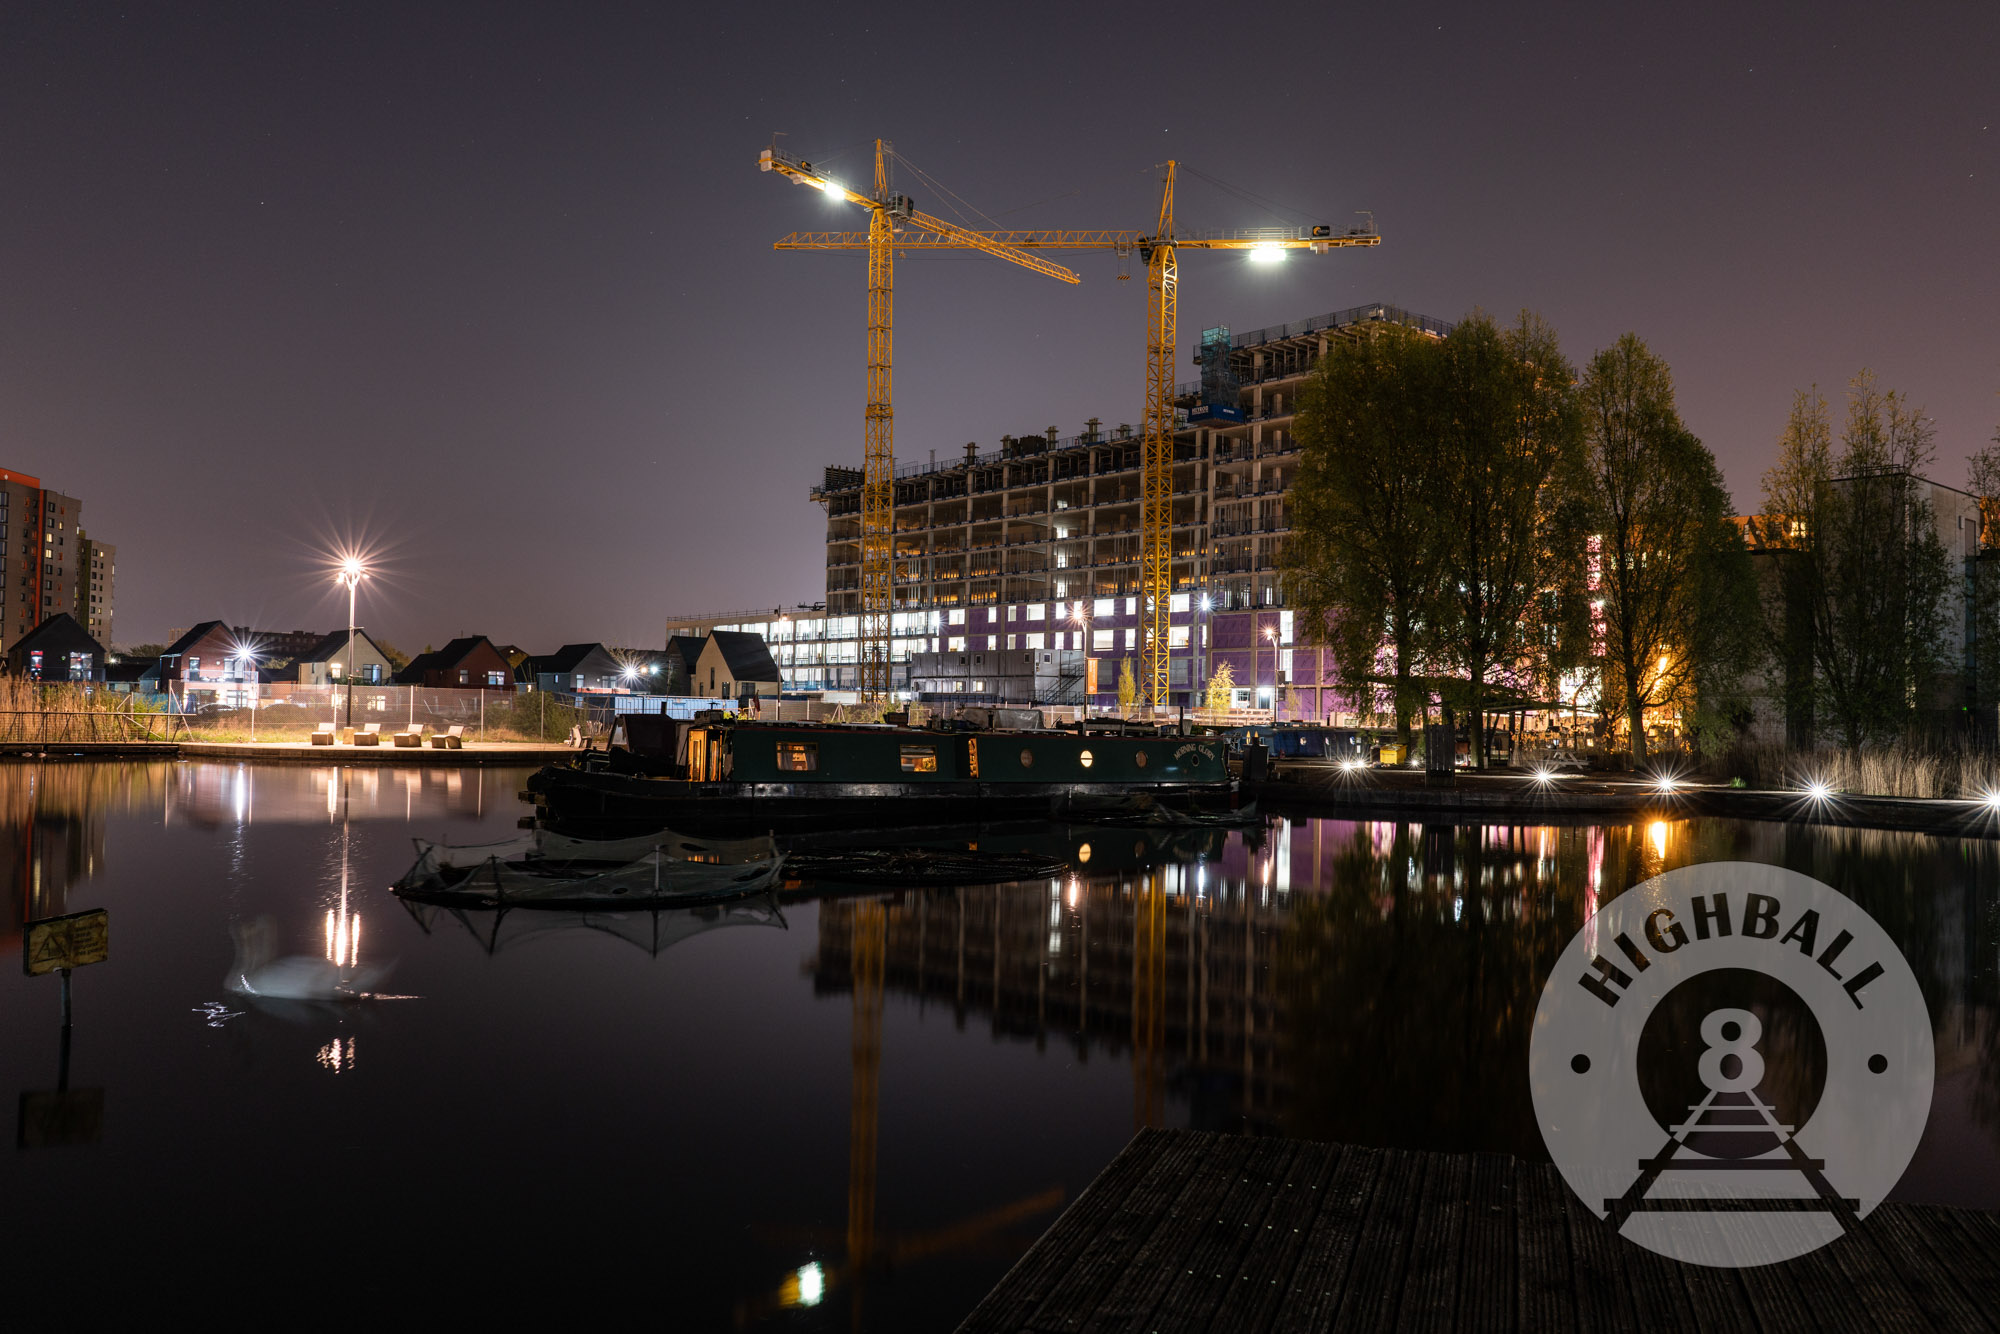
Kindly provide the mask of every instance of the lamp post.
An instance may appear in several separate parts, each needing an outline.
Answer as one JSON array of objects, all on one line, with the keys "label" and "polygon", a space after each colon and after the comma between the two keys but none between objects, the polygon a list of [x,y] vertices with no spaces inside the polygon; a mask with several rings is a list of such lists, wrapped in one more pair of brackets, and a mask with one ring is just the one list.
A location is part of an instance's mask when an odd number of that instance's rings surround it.
[{"label": "lamp post", "polygon": [[1206,660],[1208,615],[1213,607],[1210,596],[1205,590],[1198,594],[1196,603],[1198,614],[1191,629],[1193,663],[1190,678],[1190,698],[1197,702],[1197,707],[1205,707],[1207,703],[1206,693],[1207,681]]},{"label": "lamp post", "polygon": [[348,634],[344,677],[347,697],[347,726],[352,729],[352,681],[355,667],[354,654],[356,634],[355,620],[356,592],[359,580],[366,574],[366,568],[358,558],[350,556],[344,559],[336,576],[336,582],[345,585],[349,594]]},{"label": "lamp post", "polygon": [[[1257,640],[1257,635],[1253,633],[1253,705],[1256,695],[1262,693],[1261,678],[1261,650]],[[1273,643],[1274,670],[1274,683],[1272,687],[1272,722],[1275,723],[1276,636],[1276,629],[1271,627],[1263,627],[1261,633],[1263,638]]]},{"label": "lamp post", "polygon": [[256,741],[256,718],[258,698],[257,659],[253,651],[246,649],[239,649],[236,659],[247,683],[247,693],[251,717],[250,740],[253,745]]},{"label": "lamp post", "polygon": [[1090,672],[1091,650],[1089,638],[1089,605],[1079,598],[1074,605],[1072,620],[1078,627],[1079,646],[1085,657],[1085,686],[1081,716],[1086,717],[1094,702],[1094,696],[1090,689]]}]

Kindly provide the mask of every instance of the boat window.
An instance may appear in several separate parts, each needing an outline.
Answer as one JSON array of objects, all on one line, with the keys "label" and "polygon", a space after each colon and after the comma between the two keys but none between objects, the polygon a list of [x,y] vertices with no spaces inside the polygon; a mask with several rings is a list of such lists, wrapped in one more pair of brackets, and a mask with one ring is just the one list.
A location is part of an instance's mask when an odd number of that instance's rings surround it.
[{"label": "boat window", "polygon": [[1087,749],[1081,751],[1079,757],[1081,765],[1086,768],[1091,767],[1094,762],[1092,752]]},{"label": "boat window", "polygon": [[1034,757],[1031,750],[1024,748],[1020,753],[1020,763],[1023,768],[1031,768],[1034,761]]},{"label": "boat window", "polygon": [[1143,768],[1148,764],[1148,754],[1143,750],[1138,750],[1134,756],[1134,762],[1138,767]]},{"label": "boat window", "polygon": [[908,772],[933,773],[937,771],[937,761],[934,747],[906,745],[900,748],[902,770]]},{"label": "boat window", "polygon": [[798,743],[780,743],[777,748],[777,768],[781,771],[812,771],[817,769],[817,743],[808,742]]}]

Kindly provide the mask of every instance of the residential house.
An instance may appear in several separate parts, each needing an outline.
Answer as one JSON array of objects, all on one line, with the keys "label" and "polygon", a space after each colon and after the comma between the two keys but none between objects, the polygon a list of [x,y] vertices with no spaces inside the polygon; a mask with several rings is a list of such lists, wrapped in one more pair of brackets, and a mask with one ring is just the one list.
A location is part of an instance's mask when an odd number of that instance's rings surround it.
[{"label": "residential house", "polygon": [[529,656],[517,668],[516,679],[537,689],[548,691],[609,691],[630,689],[632,682],[626,678],[624,666],[600,643],[565,644],[553,654]]},{"label": "residential house", "polygon": [[350,648],[349,632],[343,628],[323,636],[294,658],[289,678],[301,685],[322,686],[346,680],[350,672],[355,683],[378,684],[389,681],[396,671],[387,655],[364,630],[356,628]]},{"label": "residential house", "polygon": [[247,681],[250,674],[248,657],[255,654],[254,645],[246,643],[235,630],[219,619],[200,623],[181,633],[162,653],[159,660],[158,679],[163,686],[173,682],[188,685]]},{"label": "residential house", "polygon": [[442,648],[419,655],[393,677],[396,683],[434,688],[472,688],[513,690],[514,670],[500,650],[486,636],[468,636],[452,640]]},{"label": "residential house", "polygon": [[8,649],[6,659],[9,672],[40,682],[92,682],[105,680],[106,653],[103,647],[74,617],[64,612],[58,612],[44,619]]},{"label": "residential house", "polygon": [[663,661],[668,678],[663,693],[675,696],[690,696],[698,693],[693,686],[694,673],[706,642],[706,635],[677,635],[669,638]]},{"label": "residential house", "polygon": [[782,687],[780,672],[763,636],[751,633],[713,630],[709,634],[694,665],[692,676],[693,693],[710,698],[745,699],[755,696],[776,698]]}]

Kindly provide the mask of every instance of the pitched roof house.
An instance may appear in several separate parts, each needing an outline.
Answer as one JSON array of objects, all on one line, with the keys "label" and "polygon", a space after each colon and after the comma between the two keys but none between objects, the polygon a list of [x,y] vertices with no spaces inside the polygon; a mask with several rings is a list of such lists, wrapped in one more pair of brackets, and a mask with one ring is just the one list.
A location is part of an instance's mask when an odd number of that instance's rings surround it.
[{"label": "pitched roof house", "polygon": [[294,659],[292,677],[301,685],[325,685],[347,679],[350,674],[356,683],[375,684],[389,681],[394,676],[394,668],[387,655],[364,630],[356,627],[351,650],[348,631],[344,628],[325,635]]},{"label": "pitched roof house", "polygon": [[692,671],[693,693],[713,698],[740,699],[755,696],[777,697],[782,689],[780,672],[762,635],[735,631],[711,630]]},{"label": "pitched roof house", "polygon": [[6,662],[10,672],[43,682],[71,682],[104,681],[106,650],[72,616],[60,612],[47,617],[21,638],[8,650]]},{"label": "pitched roof house", "polygon": [[529,656],[516,670],[517,679],[543,690],[576,691],[607,691],[628,688],[631,682],[624,680],[624,667],[603,645],[595,643],[566,644],[553,654]]},{"label": "pitched roof house", "polygon": [[440,649],[418,655],[394,677],[395,683],[436,688],[466,688],[513,689],[514,675],[512,667],[489,639],[483,636],[468,636],[452,640]]}]

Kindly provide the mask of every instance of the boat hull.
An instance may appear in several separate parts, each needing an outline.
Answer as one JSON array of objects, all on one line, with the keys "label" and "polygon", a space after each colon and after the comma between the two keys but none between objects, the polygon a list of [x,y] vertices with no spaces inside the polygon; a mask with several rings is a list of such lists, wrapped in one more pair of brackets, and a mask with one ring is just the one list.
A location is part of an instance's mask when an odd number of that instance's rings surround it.
[{"label": "boat hull", "polygon": [[[1046,816],[1077,798],[1115,798],[1134,791],[1130,783],[1018,783],[949,782],[877,783],[693,782],[551,766],[532,775],[527,788],[550,824],[563,828],[610,829],[668,826],[706,834],[780,829],[887,827]],[[1226,801],[1233,789],[1229,782],[1148,783],[1143,790],[1164,799]]]}]

